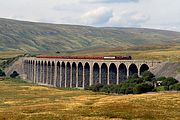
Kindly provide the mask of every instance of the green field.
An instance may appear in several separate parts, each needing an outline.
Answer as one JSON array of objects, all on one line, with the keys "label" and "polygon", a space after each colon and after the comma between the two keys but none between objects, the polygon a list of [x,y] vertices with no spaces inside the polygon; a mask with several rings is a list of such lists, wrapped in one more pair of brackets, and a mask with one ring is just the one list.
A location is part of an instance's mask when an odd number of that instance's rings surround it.
[{"label": "green field", "polygon": [[103,93],[94,93],[89,91],[77,90],[70,90],[51,88],[41,86],[37,86],[31,83],[27,83],[22,81],[16,80],[7,79],[0,81],[0,119],[5,120],[22,120],[45,120],[61,119],[70,120],[81,120],[79,119],[88,120],[97,120],[114,119],[112,120],[121,119],[146,119],[159,120],[163,119],[180,120],[180,93],[178,92],[155,93],[151,93],[136,95],[107,95]]}]

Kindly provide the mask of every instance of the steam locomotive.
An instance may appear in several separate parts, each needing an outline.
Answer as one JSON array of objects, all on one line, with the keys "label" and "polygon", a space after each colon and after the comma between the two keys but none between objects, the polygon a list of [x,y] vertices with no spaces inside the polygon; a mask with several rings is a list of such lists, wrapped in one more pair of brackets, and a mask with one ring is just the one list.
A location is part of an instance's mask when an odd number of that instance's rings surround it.
[{"label": "steam locomotive", "polygon": [[115,56],[111,57],[105,56],[95,56],[97,57],[89,56],[36,56],[36,58],[47,58],[62,59],[91,59],[106,60],[132,60],[132,57],[130,56]]}]

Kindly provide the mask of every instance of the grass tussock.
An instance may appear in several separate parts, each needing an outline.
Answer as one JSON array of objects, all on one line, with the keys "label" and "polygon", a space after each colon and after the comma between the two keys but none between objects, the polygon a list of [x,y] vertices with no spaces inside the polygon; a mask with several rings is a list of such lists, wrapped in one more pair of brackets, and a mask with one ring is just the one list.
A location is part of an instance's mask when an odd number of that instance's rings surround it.
[{"label": "grass tussock", "polygon": [[59,119],[72,120],[77,120],[81,119],[86,120],[92,120],[125,119],[171,119],[176,120],[180,119],[180,92],[156,93],[152,93],[136,95],[125,95],[121,96],[115,95],[109,95],[80,90],[67,90],[37,86],[33,84],[26,82],[11,79],[7,79],[0,81],[0,119],[31,120],[54,120]]}]

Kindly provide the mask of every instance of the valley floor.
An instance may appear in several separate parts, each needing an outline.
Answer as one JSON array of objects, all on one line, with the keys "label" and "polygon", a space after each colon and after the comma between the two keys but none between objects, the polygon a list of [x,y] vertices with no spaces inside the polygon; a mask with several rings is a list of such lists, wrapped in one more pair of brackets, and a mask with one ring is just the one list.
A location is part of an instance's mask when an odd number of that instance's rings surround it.
[{"label": "valley floor", "polygon": [[7,79],[3,80],[0,80],[0,119],[9,120],[9,119],[18,120],[45,120],[43,119],[51,120],[59,119],[72,120],[79,120],[81,119],[86,120],[93,119],[91,120],[120,119],[149,119],[156,120],[165,119],[180,120],[180,93],[178,92],[156,93],[152,93],[136,95],[108,95],[101,93],[94,93],[89,91],[79,90],[74,90],[50,88],[41,86],[37,86],[31,83],[27,83],[22,81],[16,80]]}]

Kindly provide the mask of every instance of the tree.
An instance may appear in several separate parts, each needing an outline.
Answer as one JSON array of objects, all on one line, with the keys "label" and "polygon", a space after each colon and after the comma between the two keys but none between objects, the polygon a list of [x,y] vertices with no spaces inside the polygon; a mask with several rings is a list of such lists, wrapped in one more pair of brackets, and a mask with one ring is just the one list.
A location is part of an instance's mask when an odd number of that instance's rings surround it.
[{"label": "tree", "polygon": [[0,69],[0,75],[1,77],[6,76],[5,72],[4,71]]},{"label": "tree", "polygon": [[110,86],[108,85],[104,85],[100,90],[100,92],[104,92],[109,94],[111,90],[110,91]]},{"label": "tree", "polygon": [[132,78],[127,80],[124,82],[129,83],[134,83],[138,84],[143,82],[143,79],[141,78],[136,78],[132,79]]},{"label": "tree", "polygon": [[167,78],[163,76],[161,77],[159,77],[155,80],[158,81],[163,81]]},{"label": "tree", "polygon": [[129,77],[128,79],[130,80],[131,79],[135,79],[139,78],[138,74],[136,73],[130,76]]},{"label": "tree", "polygon": [[169,91],[169,87],[171,85],[177,84],[175,83],[178,83],[178,81],[172,77],[170,77],[166,78],[166,79],[162,81],[162,85],[165,86],[167,86],[168,88]]},{"label": "tree", "polygon": [[152,91],[154,87],[150,84],[146,83],[141,83],[143,84],[137,84],[133,89],[133,93],[136,94],[144,93]]},{"label": "tree", "polygon": [[100,89],[103,88],[104,85],[102,84],[97,84],[93,85],[86,89],[88,90],[92,90],[94,92],[100,92]]},{"label": "tree", "polygon": [[176,83],[176,84],[170,86],[171,91],[172,90],[175,90],[180,91],[180,83]]},{"label": "tree", "polygon": [[133,93],[133,89],[136,84],[137,83],[123,83],[121,86],[120,91],[119,92],[123,94],[129,94]]},{"label": "tree", "polygon": [[16,72],[18,71],[13,71],[13,72],[10,76],[11,78],[15,78],[20,75]]},{"label": "tree", "polygon": [[156,76],[154,74],[149,71],[145,71],[144,73],[143,71],[142,77],[144,80],[145,81],[152,81],[152,79]]}]

